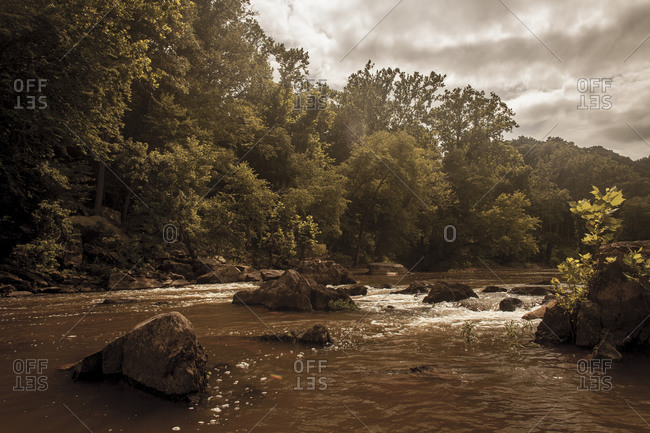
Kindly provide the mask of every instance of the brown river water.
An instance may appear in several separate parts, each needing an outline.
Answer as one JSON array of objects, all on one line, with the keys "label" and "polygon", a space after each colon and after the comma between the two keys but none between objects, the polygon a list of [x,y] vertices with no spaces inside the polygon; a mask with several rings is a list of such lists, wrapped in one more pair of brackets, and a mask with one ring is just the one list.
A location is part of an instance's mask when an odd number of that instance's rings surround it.
[{"label": "brown river water", "polygon": [[[390,290],[372,289],[366,297],[356,297],[360,312],[322,313],[270,312],[262,308],[247,308],[230,304],[234,292],[254,285],[241,283],[134,291],[111,292],[107,297],[132,298],[135,303],[92,306],[103,299],[106,293],[85,293],[0,299],[0,432],[260,432],[394,432],[650,432],[650,357],[628,354],[622,363],[593,373],[582,360],[589,352],[574,348],[522,346],[514,349],[504,330],[507,322],[523,323],[521,316],[541,301],[540,297],[521,297],[527,308],[508,313],[495,310],[504,293],[482,294],[480,299],[432,306],[421,303],[422,295],[389,295]],[[209,398],[198,404],[166,401],[120,383],[75,383],[59,367],[93,353],[149,316],[175,310],[189,318],[209,356],[210,382]],[[255,340],[253,336],[309,327],[318,322],[328,326],[336,345],[320,349]],[[430,278],[465,282],[477,289],[500,281],[489,271],[471,270],[453,273],[410,275],[400,286],[416,279]],[[498,270],[498,278],[508,284],[532,283],[550,276],[550,271]],[[395,283],[399,277],[356,276],[365,284]],[[468,344],[460,338],[465,322],[473,323],[476,340]],[[426,372],[410,372],[411,367],[431,365]]]}]

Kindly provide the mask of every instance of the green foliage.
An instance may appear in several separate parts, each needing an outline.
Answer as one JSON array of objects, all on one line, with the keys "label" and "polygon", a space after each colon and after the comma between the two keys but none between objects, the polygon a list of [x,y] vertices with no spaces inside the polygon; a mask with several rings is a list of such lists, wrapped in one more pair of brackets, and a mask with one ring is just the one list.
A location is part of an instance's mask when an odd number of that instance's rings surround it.
[{"label": "green foliage", "polygon": [[395,260],[423,240],[423,233],[439,208],[449,203],[449,187],[441,171],[436,152],[418,147],[415,138],[405,133],[377,132],[357,145],[348,160],[341,167],[341,173],[347,178],[347,190],[348,210],[344,218],[343,240],[347,248],[354,252],[354,262],[358,263],[364,258],[370,260],[384,256]]},{"label": "green foliage", "polygon": [[539,223],[539,219],[526,214],[526,208],[530,206],[530,202],[522,192],[516,192],[512,194],[503,193],[496,198],[491,206],[479,212],[476,217],[477,225],[483,229],[482,249],[488,257],[509,260],[526,258],[538,251],[537,242],[534,236],[534,232]]},{"label": "green foliage", "polygon": [[16,245],[13,252],[13,258],[22,266],[45,272],[54,270],[59,268],[67,250],[67,244],[72,238],[74,230],[69,220],[70,210],[63,208],[61,200],[51,201],[47,200],[40,203],[38,209],[34,212],[33,217],[37,230],[37,235],[30,243]]},{"label": "green foliage", "polygon": [[[466,86],[443,91],[445,76],[432,71],[407,73],[396,68],[376,68],[371,61],[349,76],[344,89],[338,92],[324,84],[307,92],[327,102],[316,110],[294,110],[296,95],[292,84],[307,82],[309,55],[301,48],[289,48],[266,35],[257,22],[249,0],[148,2],[144,0],[107,4],[102,0],[75,0],[63,2],[5,0],[0,6],[0,29],[5,49],[0,52],[0,81],[11,91],[15,80],[46,79],[47,110],[15,110],[17,91],[1,93],[0,123],[4,125],[0,163],[1,257],[15,256],[24,266],[45,269],[61,267],[74,236],[66,216],[100,214],[106,206],[121,215],[121,229],[129,240],[106,237],[93,243],[102,257],[119,267],[140,254],[151,258],[178,248],[162,243],[161,228],[173,223],[186,250],[192,258],[204,253],[240,257],[267,254],[272,264],[284,264],[307,257],[328,255],[350,264],[378,260],[412,263],[425,255],[421,268],[465,265],[475,257],[506,263],[538,259],[549,262],[574,246],[572,212],[587,219],[585,242],[591,246],[611,240],[620,221],[611,215],[623,202],[618,190],[598,192],[594,202],[579,201],[570,213],[564,203],[584,196],[592,185],[621,185],[632,198],[621,207],[626,221],[620,233],[625,240],[644,235],[650,225],[650,164],[647,159],[632,161],[601,148],[583,149],[555,137],[542,142],[523,137],[504,144],[503,136],[517,126],[513,111],[497,96]],[[446,226],[453,225],[458,237],[451,243],[443,237]],[[566,273],[579,275],[577,263],[566,264]]]},{"label": "green foliage", "polygon": [[474,331],[476,324],[468,320],[469,321],[465,321],[461,327],[460,338],[466,345],[470,345],[472,343],[478,341],[478,337],[475,335]]},{"label": "green foliage", "polygon": [[[615,187],[607,189],[604,196],[596,186],[592,191],[594,202],[586,199],[570,203],[571,212],[579,216],[586,221],[586,225],[588,232],[582,239],[582,243],[589,246],[599,246],[611,241],[616,231],[621,225],[621,221],[612,215],[619,209],[617,207],[625,200],[621,192]],[[566,310],[571,313],[588,297],[588,285],[595,274],[595,261],[591,253],[580,254],[578,258],[567,258],[564,263],[558,265],[561,277],[566,283],[566,287],[561,284],[559,279],[555,278],[552,280],[558,299],[558,303]],[[612,262],[616,258],[607,258],[607,262]]]},{"label": "green foliage", "polygon": [[[513,320],[504,324],[504,337],[507,349],[510,353],[518,357],[521,357],[521,350],[532,344],[530,342],[534,336],[535,328],[532,323],[528,322],[522,323]],[[522,340],[526,342],[522,344]]]},{"label": "green foliage", "polygon": [[593,201],[586,199],[570,203],[571,207],[571,212],[579,216],[585,220],[585,225],[587,229],[587,233],[582,240],[583,245],[598,246],[612,241],[614,237],[614,233],[621,227],[621,220],[613,216],[620,206],[625,200],[623,197],[622,192],[615,187],[606,189],[606,193],[603,195],[595,185],[591,193],[594,197]]},{"label": "green foliage", "polygon": [[336,300],[332,300],[328,302],[328,311],[358,311],[359,307],[352,300],[348,299],[338,299]]},{"label": "green foliage", "polygon": [[650,292],[650,258],[645,259],[642,254],[642,247],[637,250],[630,250],[623,258],[623,264],[630,270],[623,274],[630,280],[635,281],[641,285],[646,291]]},{"label": "green foliage", "polygon": [[324,251],[324,247],[316,241],[319,234],[318,226],[314,221],[312,216],[308,216],[303,218],[290,211],[282,202],[278,202],[270,215],[268,225],[268,230],[261,240],[261,245],[268,251],[269,257],[269,261],[274,264],[278,264],[276,260],[286,261],[296,258],[301,260],[309,256],[323,255]]},{"label": "green foliage", "polygon": [[595,273],[594,267],[595,263],[590,253],[580,254],[578,259],[574,258],[568,258],[558,266],[562,278],[568,286],[564,287],[556,277],[552,280],[558,299],[558,303],[567,311],[572,312],[584,301],[587,299],[588,291],[587,285]]}]

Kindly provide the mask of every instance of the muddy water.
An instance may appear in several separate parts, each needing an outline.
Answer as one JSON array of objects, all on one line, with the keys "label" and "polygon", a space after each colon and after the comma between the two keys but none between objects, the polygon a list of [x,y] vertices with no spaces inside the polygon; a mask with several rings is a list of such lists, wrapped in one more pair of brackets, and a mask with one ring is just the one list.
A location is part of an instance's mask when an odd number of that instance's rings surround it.
[{"label": "muddy water", "polygon": [[[135,302],[118,305],[99,305],[87,313],[105,294],[48,295],[23,299],[1,299],[0,372],[0,431],[5,432],[259,432],[519,432],[615,432],[648,431],[650,418],[650,358],[629,355],[623,363],[603,373],[592,374],[576,366],[587,353],[576,349],[513,346],[505,335],[504,324],[519,320],[525,311],[499,312],[494,309],[504,294],[489,294],[468,302],[430,306],[421,303],[422,296],[390,295],[390,290],[372,289],[368,296],[356,299],[361,308],[360,312],[299,314],[230,305],[233,292],[253,285],[235,284],[110,293],[109,297],[129,298]],[[154,314],[178,310],[190,320],[209,355],[210,399],[197,405],[165,401],[119,383],[74,383],[56,368],[102,348],[106,343]],[[337,344],[330,348],[313,350],[298,346],[256,341],[252,336],[308,327],[317,322],[329,327]],[[411,277],[400,285],[405,285],[413,278],[440,278],[467,282],[475,288],[501,282],[486,270]],[[500,270],[497,277],[507,284],[534,282],[549,275],[545,273]],[[465,322],[473,322],[475,341],[467,345],[460,337]],[[396,282],[397,278],[359,277],[367,283]],[[523,297],[527,311],[540,302],[539,297]],[[34,359],[41,369],[25,367],[21,360]],[[410,368],[429,365],[425,371],[410,372]]]}]

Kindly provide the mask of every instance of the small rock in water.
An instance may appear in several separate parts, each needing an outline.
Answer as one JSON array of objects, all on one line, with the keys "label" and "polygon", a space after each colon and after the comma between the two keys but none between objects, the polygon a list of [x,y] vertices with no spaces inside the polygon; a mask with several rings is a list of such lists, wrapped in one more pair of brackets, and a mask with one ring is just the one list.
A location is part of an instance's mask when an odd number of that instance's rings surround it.
[{"label": "small rock in water", "polygon": [[502,311],[510,311],[510,312],[514,311],[518,308],[523,307],[523,303],[520,299],[516,298],[505,298],[500,302],[499,306],[499,310]]},{"label": "small rock in water", "polygon": [[172,431],[179,431],[182,429],[178,426],[176,426],[172,428]]},{"label": "small rock in water", "polygon": [[249,365],[247,362],[242,361],[242,362],[239,363],[235,365],[236,367],[244,369],[248,369]]}]

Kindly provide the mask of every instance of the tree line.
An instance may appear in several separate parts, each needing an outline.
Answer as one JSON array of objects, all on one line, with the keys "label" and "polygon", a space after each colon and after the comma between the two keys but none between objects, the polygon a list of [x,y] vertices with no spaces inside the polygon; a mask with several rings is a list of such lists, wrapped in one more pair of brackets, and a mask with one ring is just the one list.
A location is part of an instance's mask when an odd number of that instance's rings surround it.
[{"label": "tree line", "polygon": [[[622,239],[650,239],[650,157],[635,161],[600,147],[581,148],[558,137],[503,139],[518,126],[513,111],[494,93],[487,94],[471,86],[447,89],[444,75],[375,67],[371,61],[350,76],[340,92],[309,76],[309,56],[302,48],[290,48],[266,35],[258,24],[247,0],[137,0],[113,3],[102,0],[73,0],[64,2],[6,0],[0,8],[2,39],[0,78],[5,88],[1,113],[0,205],[3,209],[0,255],[43,270],[70,267],[68,258],[79,237],[74,216],[109,215],[118,229],[84,242],[109,252],[96,259],[118,267],[134,263],[138,257],[163,256],[180,245],[191,258],[214,253],[244,262],[266,262],[279,267],[307,257],[331,257],[348,265],[374,261],[397,261],[410,266],[423,257],[421,270],[469,266],[483,260],[506,264],[531,262],[554,264],[573,252],[585,230],[573,218],[567,203],[585,197],[593,187],[618,186],[628,199],[620,212],[624,222],[618,236]],[[163,241],[163,231],[171,226],[179,242],[172,245]],[[30,108],[24,101],[40,101]]]}]

